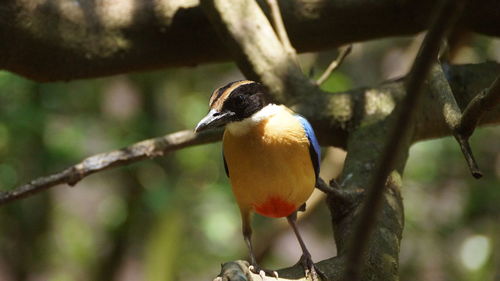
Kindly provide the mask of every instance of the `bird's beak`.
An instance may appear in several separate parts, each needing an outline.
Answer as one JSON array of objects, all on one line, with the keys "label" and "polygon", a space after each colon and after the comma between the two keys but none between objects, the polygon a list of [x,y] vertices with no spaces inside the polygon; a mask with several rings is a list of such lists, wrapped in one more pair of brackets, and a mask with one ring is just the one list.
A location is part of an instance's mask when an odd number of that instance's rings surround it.
[{"label": "bird's beak", "polygon": [[215,128],[224,126],[226,124],[231,121],[232,121],[232,117],[236,114],[233,112],[229,111],[223,112],[219,112],[213,109],[209,111],[209,112],[198,124],[195,129],[195,132],[199,132],[203,131],[207,129]]}]

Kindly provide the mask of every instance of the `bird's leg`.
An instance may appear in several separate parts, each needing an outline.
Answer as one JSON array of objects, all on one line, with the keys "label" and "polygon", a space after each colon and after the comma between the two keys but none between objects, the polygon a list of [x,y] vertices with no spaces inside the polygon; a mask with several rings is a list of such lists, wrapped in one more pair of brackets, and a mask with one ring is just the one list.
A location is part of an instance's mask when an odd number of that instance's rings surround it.
[{"label": "bird's leg", "polygon": [[326,276],[315,266],[312,260],[311,255],[308,250],[299,232],[296,224],[297,216],[297,211],[286,217],[293,230],[297,238],[303,253],[301,257],[300,262],[304,268],[306,276],[311,273],[312,280],[318,280],[318,275],[322,280],[327,280]]},{"label": "bird's leg", "polygon": [[297,210],[297,211],[304,212],[306,211],[306,203],[303,203]]},{"label": "bird's leg", "polygon": [[252,239],[251,240],[252,232],[251,223],[250,212],[246,212],[242,210],[241,212],[242,216],[242,231],[244,239],[249,251],[250,263],[249,270],[256,274],[259,274],[263,279],[266,274],[270,276],[278,278],[278,274],[276,271],[263,269],[258,264],[253,250]]},{"label": "bird's leg", "polygon": [[244,239],[249,251],[250,261],[251,265],[256,266],[257,264],[253,249],[252,240],[251,241],[252,231],[251,227],[245,227],[245,224],[243,227],[243,235]]}]

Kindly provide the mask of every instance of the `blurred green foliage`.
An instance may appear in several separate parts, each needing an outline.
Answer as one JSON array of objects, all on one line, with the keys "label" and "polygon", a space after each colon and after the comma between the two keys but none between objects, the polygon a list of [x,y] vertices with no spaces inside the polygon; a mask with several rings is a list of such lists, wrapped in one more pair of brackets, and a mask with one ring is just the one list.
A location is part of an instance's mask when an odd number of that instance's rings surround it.
[{"label": "blurred green foliage", "polygon": [[[4,206],[0,211],[0,280],[159,280],[205,280],[216,275],[221,262],[246,257],[246,249],[240,234],[239,212],[234,202],[222,165],[220,144],[211,144],[182,150],[163,157],[92,175],[73,188],[59,186],[36,196]],[[58,171],[90,155],[122,147],[141,140],[193,127],[206,112],[208,97],[213,89],[230,81],[244,78],[232,64],[218,64],[189,69],[185,68],[65,83],[35,83],[6,72],[0,72],[0,190],[8,190],[37,177]],[[401,280],[492,280],[500,264],[498,256],[500,231],[498,220],[500,200],[500,153],[498,128],[479,129],[472,139],[472,145],[485,177],[478,181],[470,176],[458,147],[451,138],[422,142],[412,148],[405,176],[406,225],[401,252]],[[413,57],[413,39],[400,39],[383,40],[356,45],[343,66],[322,87],[330,91],[341,91],[356,87],[371,85],[405,73]],[[270,248],[263,263],[273,266],[286,266],[298,261],[300,250],[290,231],[281,232],[272,239],[263,239],[277,221],[256,217],[254,225],[256,231],[255,244]],[[315,258],[333,256],[334,246],[326,208],[321,205],[301,226]],[[488,58],[500,58],[498,41],[480,37],[464,48],[461,60],[481,61]],[[309,54],[301,56],[302,64],[318,73],[335,57],[336,52],[325,52],[317,55]]]}]

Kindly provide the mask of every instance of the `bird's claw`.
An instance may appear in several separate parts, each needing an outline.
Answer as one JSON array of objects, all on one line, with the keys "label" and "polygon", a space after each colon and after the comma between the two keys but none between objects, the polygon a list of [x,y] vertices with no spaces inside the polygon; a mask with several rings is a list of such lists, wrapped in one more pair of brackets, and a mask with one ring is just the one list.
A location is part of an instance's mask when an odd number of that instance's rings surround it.
[{"label": "bird's claw", "polygon": [[258,265],[250,265],[248,268],[250,271],[254,273],[259,275],[264,281],[266,275],[267,276],[273,277],[277,279],[279,279],[278,273],[276,271],[272,270],[268,270],[260,268]]},{"label": "bird's claw", "polygon": [[302,255],[300,261],[300,262],[304,269],[306,277],[310,276],[311,280],[315,281],[322,280],[326,281],[327,279],[325,274],[315,266],[310,256],[304,255]]}]

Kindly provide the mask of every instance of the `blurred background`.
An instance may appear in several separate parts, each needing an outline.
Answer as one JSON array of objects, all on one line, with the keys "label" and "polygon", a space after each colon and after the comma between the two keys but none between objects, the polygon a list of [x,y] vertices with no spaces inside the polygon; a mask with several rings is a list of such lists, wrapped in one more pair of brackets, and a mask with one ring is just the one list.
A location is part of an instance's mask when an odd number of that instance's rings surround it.
[{"label": "blurred background", "polygon": [[[92,175],[73,187],[61,186],[0,208],[0,280],[52,280],[56,281],[85,280],[210,280],[217,275],[222,262],[246,258],[247,251],[240,232],[240,218],[222,164],[220,142],[181,150],[163,157]],[[70,82],[38,84],[7,72],[0,72],[0,190],[8,190],[38,177],[59,171],[91,155],[123,147],[141,140],[193,127],[207,111],[208,98],[213,88],[244,77],[233,64],[226,63]],[[405,175],[404,201],[406,221],[400,256],[401,280],[500,280],[500,126],[478,129],[471,139],[474,152],[484,176],[480,181],[472,178],[458,146],[452,138],[424,141],[413,146]],[[376,85],[384,80],[403,76],[410,67],[422,36],[408,38],[393,38],[357,44],[342,66],[323,86],[327,91],[341,91],[357,87]],[[300,256],[300,248],[284,220],[268,219],[256,216],[254,222],[254,242],[263,267],[274,268],[289,266],[297,262]],[[320,194],[314,194],[299,226],[316,262],[336,254],[328,212]],[[475,63],[490,60],[500,61],[500,41],[485,37],[466,35],[454,48],[452,58],[453,63]],[[336,56],[336,51],[304,55],[300,57],[304,70],[316,78]],[[339,149],[324,149],[322,178],[329,179],[341,172],[345,152]]]}]

